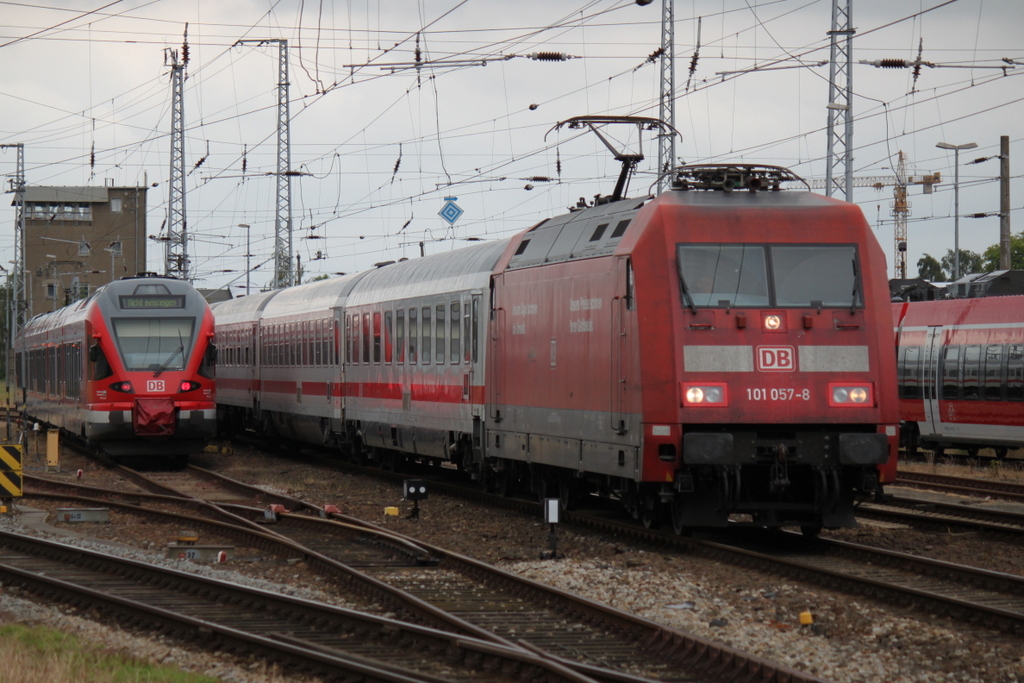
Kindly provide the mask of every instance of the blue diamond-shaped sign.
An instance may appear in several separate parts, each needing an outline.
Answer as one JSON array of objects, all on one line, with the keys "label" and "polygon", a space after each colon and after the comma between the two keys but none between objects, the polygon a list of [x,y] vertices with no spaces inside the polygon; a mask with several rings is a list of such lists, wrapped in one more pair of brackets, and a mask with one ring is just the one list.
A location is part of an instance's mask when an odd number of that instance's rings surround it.
[{"label": "blue diamond-shaped sign", "polygon": [[458,197],[445,197],[445,203],[438,214],[452,226],[464,212],[455,202]]}]

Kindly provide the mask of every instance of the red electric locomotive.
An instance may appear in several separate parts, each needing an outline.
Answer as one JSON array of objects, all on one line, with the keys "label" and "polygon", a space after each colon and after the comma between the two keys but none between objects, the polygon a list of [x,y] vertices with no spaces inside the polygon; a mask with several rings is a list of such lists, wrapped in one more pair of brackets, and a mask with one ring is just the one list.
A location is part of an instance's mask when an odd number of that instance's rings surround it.
[{"label": "red electric locomotive", "polygon": [[27,418],[52,425],[114,457],[141,456],[183,465],[191,453],[198,452],[216,432],[214,319],[206,300],[187,282],[146,274],[115,281],[96,290],[90,297],[58,310],[37,316],[26,324],[15,342],[17,375]]},{"label": "red electric locomotive", "polygon": [[515,238],[495,270],[488,373],[489,415],[486,455],[494,469],[527,471],[536,491],[554,488],[566,499],[593,488],[616,495],[647,524],[655,524],[666,510],[676,530],[741,522],[764,526],[800,525],[806,532],[854,524],[852,508],[856,496],[876,493],[895,476],[898,415],[884,256],[858,207],[806,192],[773,191],[796,176],[778,167],[687,167],[676,173],[673,189],[653,198],[616,201],[548,220]]},{"label": "red electric locomotive", "polygon": [[897,332],[898,375],[903,441],[906,450],[911,453],[923,446],[941,455],[945,448],[963,449],[974,455],[982,448],[993,448],[997,456],[1004,458],[1009,449],[1024,447],[1024,326],[1020,311],[1024,309],[1024,296],[999,297],[896,303],[891,307]]}]

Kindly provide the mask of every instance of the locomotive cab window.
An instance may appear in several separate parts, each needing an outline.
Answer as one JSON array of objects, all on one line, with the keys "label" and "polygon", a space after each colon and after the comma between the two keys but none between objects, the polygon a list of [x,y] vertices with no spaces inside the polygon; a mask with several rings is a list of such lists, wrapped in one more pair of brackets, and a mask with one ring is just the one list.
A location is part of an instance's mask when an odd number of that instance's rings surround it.
[{"label": "locomotive cab window", "polygon": [[857,248],[850,244],[797,245],[783,244],[715,244],[677,244],[677,259],[683,305],[689,307],[786,307],[791,308],[862,307],[862,299]]}]

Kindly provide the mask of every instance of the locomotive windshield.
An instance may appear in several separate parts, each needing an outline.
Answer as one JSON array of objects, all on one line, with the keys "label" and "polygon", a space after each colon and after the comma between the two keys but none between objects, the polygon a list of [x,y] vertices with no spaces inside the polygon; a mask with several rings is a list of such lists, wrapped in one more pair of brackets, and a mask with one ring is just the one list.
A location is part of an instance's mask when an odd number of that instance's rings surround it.
[{"label": "locomotive windshield", "polygon": [[856,245],[718,244],[677,244],[677,252],[681,291],[684,305],[695,307],[727,308],[732,307],[803,307],[807,308],[860,306],[862,301]]},{"label": "locomotive windshield", "polygon": [[112,320],[114,335],[126,369],[130,371],[145,371],[182,370],[189,356],[195,320],[191,318],[125,318]]}]

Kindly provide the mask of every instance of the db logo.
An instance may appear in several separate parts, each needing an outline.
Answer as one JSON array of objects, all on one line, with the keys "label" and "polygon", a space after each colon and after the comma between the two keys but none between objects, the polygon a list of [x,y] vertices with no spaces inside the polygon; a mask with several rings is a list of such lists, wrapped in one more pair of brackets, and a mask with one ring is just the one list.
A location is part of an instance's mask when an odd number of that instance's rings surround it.
[{"label": "db logo", "polygon": [[165,391],[165,385],[164,380],[147,380],[146,387],[146,391],[152,393],[159,393]]},{"label": "db logo", "polygon": [[757,365],[757,369],[761,371],[791,371],[795,370],[795,357],[794,348],[790,346],[774,347],[762,346],[756,348]]}]

